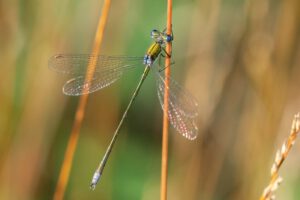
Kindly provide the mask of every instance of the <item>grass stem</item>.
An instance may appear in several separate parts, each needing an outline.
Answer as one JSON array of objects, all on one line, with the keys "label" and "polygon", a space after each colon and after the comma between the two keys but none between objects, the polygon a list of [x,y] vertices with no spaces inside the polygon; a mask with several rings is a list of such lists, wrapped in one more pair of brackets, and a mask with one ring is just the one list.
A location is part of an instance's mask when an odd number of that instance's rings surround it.
[{"label": "grass stem", "polygon": [[[62,200],[64,196],[67,184],[69,179],[70,171],[72,166],[74,155],[77,145],[81,126],[84,116],[86,104],[88,99],[88,95],[81,95],[78,106],[76,111],[75,118],[70,136],[67,146],[62,166],[60,172],[54,195],[53,200]],[[106,25],[107,20],[110,6],[110,0],[105,0],[99,20],[92,51],[93,54],[98,55],[100,51],[100,47],[102,42],[104,30]],[[96,64],[96,60],[92,60],[89,64],[87,68],[91,73],[87,73],[85,80],[88,81],[92,78],[95,68]]]},{"label": "grass stem", "polygon": [[299,119],[300,115],[299,113],[295,115],[293,120],[291,129],[290,134],[288,138],[283,144],[280,150],[278,150],[276,154],[275,161],[272,166],[271,171],[271,180],[269,184],[264,190],[263,194],[261,195],[260,200],[274,200],[275,198],[274,192],[282,181],[282,179],[279,175],[279,170],[283,163],[286,159],[290,150],[294,144],[297,137],[300,131],[300,121]]},{"label": "grass stem", "polygon": [[[169,130],[168,121],[168,109],[169,87],[170,67],[166,67],[171,65],[171,61],[169,56],[166,56],[165,63],[165,88],[164,103],[163,122],[162,143],[162,152],[161,173],[161,190],[160,199],[163,200],[167,200],[167,187],[168,167],[168,134]],[[172,0],[167,0],[167,26],[166,33],[169,35],[173,34],[172,33]],[[172,47],[171,41],[166,44],[166,51],[168,55],[171,55],[171,51]]]}]

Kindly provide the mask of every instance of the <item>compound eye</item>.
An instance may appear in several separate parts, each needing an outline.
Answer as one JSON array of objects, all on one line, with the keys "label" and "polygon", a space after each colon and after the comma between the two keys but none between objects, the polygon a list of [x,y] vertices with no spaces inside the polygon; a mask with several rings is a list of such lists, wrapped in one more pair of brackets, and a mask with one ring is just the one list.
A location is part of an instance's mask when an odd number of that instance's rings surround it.
[{"label": "compound eye", "polygon": [[170,35],[168,35],[167,34],[166,39],[167,42],[171,42],[173,39],[174,38]]},{"label": "compound eye", "polygon": [[150,34],[152,38],[158,37],[160,35],[158,30],[154,29],[153,29]]}]

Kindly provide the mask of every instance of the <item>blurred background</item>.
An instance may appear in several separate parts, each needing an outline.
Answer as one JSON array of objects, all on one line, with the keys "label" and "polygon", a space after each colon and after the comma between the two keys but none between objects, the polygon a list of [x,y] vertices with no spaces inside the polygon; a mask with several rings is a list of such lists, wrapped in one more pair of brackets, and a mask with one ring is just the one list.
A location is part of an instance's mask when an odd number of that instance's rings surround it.
[{"label": "blurred background", "polygon": [[[270,178],[270,170],[276,151],[288,135],[293,117],[300,109],[300,36],[300,0],[273,1],[245,0],[189,0],[183,1],[173,0],[173,28],[174,34],[172,76],[198,99],[200,108],[199,137],[193,141],[188,141],[171,129],[170,137],[169,184],[168,192],[170,200],[217,200],[258,199]],[[58,0],[47,1],[29,0],[25,1],[3,0],[0,4],[0,157],[0,199],[52,199],[79,98],[63,96],[61,87],[69,77],[60,76],[47,68],[48,58],[57,53],[90,53],[103,0],[82,1]],[[65,199],[142,200],[159,199],[160,181],[162,112],[158,100],[152,75],[148,78],[126,120],[100,183],[94,191],[90,191],[89,184],[95,169],[107,146],[143,70],[142,66],[131,72],[114,85],[90,96],[66,192]],[[107,26],[101,50],[101,54],[143,56],[152,39],[148,36],[153,28],[164,29],[166,22],[166,1],[121,0],[112,2]],[[281,171],[284,181],[276,193],[278,199],[291,200],[300,198],[300,142],[292,150]]]}]

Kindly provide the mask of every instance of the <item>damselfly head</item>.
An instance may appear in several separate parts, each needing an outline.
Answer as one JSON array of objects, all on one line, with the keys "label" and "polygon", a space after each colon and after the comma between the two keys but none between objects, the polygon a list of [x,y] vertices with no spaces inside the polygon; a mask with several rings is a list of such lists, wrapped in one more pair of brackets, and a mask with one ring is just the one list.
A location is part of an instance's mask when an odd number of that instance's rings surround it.
[{"label": "damselfly head", "polygon": [[171,42],[173,40],[173,36],[171,35],[166,34],[165,31],[162,32],[155,29],[154,28],[151,32],[151,34],[150,34],[152,39],[156,40],[154,41],[160,44],[165,44],[167,42]]},{"label": "damselfly head", "polygon": [[153,29],[150,34],[151,38],[155,39],[155,40],[161,36],[161,32],[155,29]]}]

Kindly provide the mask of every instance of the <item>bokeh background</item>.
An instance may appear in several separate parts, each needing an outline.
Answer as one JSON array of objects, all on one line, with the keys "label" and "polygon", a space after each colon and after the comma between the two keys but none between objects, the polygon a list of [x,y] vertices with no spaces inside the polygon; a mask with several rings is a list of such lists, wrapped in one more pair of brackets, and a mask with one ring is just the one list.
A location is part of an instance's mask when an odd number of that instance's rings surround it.
[{"label": "bokeh background", "polygon": [[[300,110],[300,0],[223,0],[173,0],[173,28],[174,34],[172,76],[193,94],[198,99],[200,108],[199,137],[194,141],[188,141],[171,129],[170,137],[169,200],[217,200],[258,199],[269,180],[270,169],[276,151],[289,133],[293,115]],[[68,77],[63,77],[48,69],[47,64],[49,57],[57,53],[87,53],[91,51],[98,19],[103,1],[55,0],[50,1],[28,0],[1,0],[0,5],[0,175],[0,199],[52,199],[67,142],[72,126],[78,98],[63,96],[61,89]],[[112,86],[94,94],[90,95],[65,199],[142,200],[159,199],[162,113],[157,97],[153,76],[148,78],[124,125],[100,183],[94,191],[90,191],[89,184],[94,170],[103,154],[142,71],[142,66]],[[164,29],[166,20],[166,1],[121,0],[113,1],[101,50],[102,54],[143,56],[151,41],[149,34],[152,28]],[[300,198],[300,145],[296,144],[280,172],[285,180],[276,193],[278,199],[291,200]]]}]

